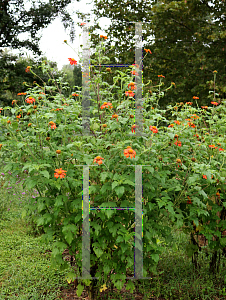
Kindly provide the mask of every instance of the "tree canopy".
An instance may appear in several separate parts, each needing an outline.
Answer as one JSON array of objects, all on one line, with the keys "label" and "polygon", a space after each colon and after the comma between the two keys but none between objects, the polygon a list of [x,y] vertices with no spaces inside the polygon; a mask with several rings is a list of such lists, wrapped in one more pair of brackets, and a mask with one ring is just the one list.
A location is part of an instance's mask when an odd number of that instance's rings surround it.
[{"label": "tree canopy", "polygon": [[[24,47],[34,52],[35,54],[42,55],[38,44],[41,37],[38,36],[38,31],[46,27],[60,14],[63,24],[65,29],[69,27],[71,28],[70,35],[71,42],[73,42],[75,35],[74,22],[71,16],[65,9],[73,0],[60,0],[56,1],[51,0],[47,3],[42,3],[41,0],[35,1],[30,0],[32,7],[28,11],[24,8],[25,0],[9,1],[11,0],[0,0],[0,49],[4,47],[10,47],[13,49],[18,49]],[[27,32],[31,34],[32,41],[26,40],[21,42],[18,38],[18,34]],[[38,7],[36,7],[37,1],[39,5]],[[79,2],[78,0],[75,1]]]},{"label": "tree canopy", "polygon": [[[94,0],[95,4],[93,11],[96,24],[99,18],[106,17],[112,21],[112,25],[103,34],[108,37],[105,41],[106,49],[109,49],[113,43],[113,37],[116,40],[114,49],[109,51],[107,55],[109,57],[112,64],[127,64],[134,63],[135,47],[135,24],[130,22],[142,22],[142,28],[144,48],[151,50],[152,54],[148,53],[143,62],[143,81],[145,85],[150,79],[153,83],[144,88],[144,92],[151,90],[153,85],[159,82],[158,75],[162,74],[166,78],[162,79],[165,86],[161,87],[161,91],[173,82],[175,83],[175,87],[168,91],[160,101],[160,106],[164,107],[169,104],[175,104],[181,102],[193,102],[196,107],[196,100],[193,101],[193,96],[200,97],[197,100],[198,105],[208,105],[213,99],[213,95],[209,95],[209,90],[213,90],[213,71],[217,70],[215,87],[215,91],[222,95],[226,92],[225,76],[226,66],[226,26],[225,14],[226,8],[225,1],[185,0],[171,1],[167,0],[159,1],[120,1],[116,0],[112,1],[102,1]],[[90,26],[91,40],[91,48],[95,48],[100,41],[100,35],[96,33],[96,29],[101,29],[98,24],[94,26]],[[95,58],[93,53],[91,59]],[[143,50],[143,57],[146,53]],[[151,41],[150,36],[154,36]]]}]

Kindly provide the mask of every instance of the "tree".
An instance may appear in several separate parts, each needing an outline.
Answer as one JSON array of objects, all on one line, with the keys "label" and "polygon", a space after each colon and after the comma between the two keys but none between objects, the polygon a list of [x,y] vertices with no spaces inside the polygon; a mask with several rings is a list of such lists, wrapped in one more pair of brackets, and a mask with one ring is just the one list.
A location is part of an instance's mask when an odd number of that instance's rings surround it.
[{"label": "tree", "polygon": [[[115,49],[108,52],[108,56],[113,64],[119,64],[134,63],[135,43],[134,39],[135,31],[135,26],[131,22],[143,21],[142,31],[144,44],[143,47],[151,50],[152,54],[148,54],[144,61],[143,78],[145,84],[152,79],[152,84],[148,85],[144,90],[144,94],[150,90],[154,84],[159,82],[158,75],[164,75],[164,85],[161,90],[168,86],[175,81],[176,87],[168,91],[159,103],[160,107],[164,108],[170,103],[174,105],[178,102],[192,102],[196,107],[196,102],[192,96],[199,96],[197,102],[199,106],[204,105],[210,105],[209,90],[213,90],[213,71],[217,70],[217,80],[215,86],[215,90],[222,95],[226,90],[225,82],[226,60],[225,56],[226,46],[225,13],[225,2],[221,1],[210,1],[201,0],[188,1],[184,0],[178,1],[173,1],[165,0],[160,2],[158,1],[100,1],[95,0],[95,4],[93,12],[95,15],[95,23],[101,17],[106,17],[112,20],[113,24],[107,29],[104,35],[108,37],[105,41],[106,49],[110,49],[113,39],[116,39],[115,45]],[[95,48],[101,39],[99,35],[95,33],[95,29],[102,29],[98,26],[90,26],[91,40],[91,48]],[[151,35],[155,37],[153,43],[149,38]],[[95,58],[93,53],[91,59]],[[214,6],[208,5],[211,2]],[[115,61],[117,57],[120,61]]]},{"label": "tree", "polygon": [[[37,2],[31,0],[32,6],[29,11],[26,11],[24,7],[24,0],[18,0],[15,2],[8,0],[0,0],[0,49],[3,47],[11,47],[12,49],[16,49],[24,47],[33,51],[35,54],[42,55],[38,44],[41,37],[37,36],[39,30],[46,27],[57,17],[59,13],[61,14],[64,28],[66,29],[70,26],[71,27],[70,36],[71,42],[73,42],[75,35],[74,22],[69,13],[65,11],[66,6],[72,2],[72,0],[61,0],[55,1],[51,0],[47,3],[43,3],[39,0],[38,3],[41,5],[38,7],[34,6]],[[27,40],[25,41],[20,41],[18,38],[18,34],[26,32],[31,34],[32,41]]]},{"label": "tree", "polygon": [[[43,87],[45,83],[53,86],[53,81],[62,77],[62,81],[67,81],[66,77],[63,71],[58,71],[56,62],[48,61],[49,65],[53,70],[50,75],[50,77],[45,73],[43,74],[40,66],[43,61],[47,63],[47,59],[45,56],[41,57],[36,61],[28,57],[24,58],[13,55],[6,50],[1,52],[0,57],[0,107],[8,106],[12,106],[12,100],[19,100],[22,98],[17,94],[20,93],[27,92],[31,88],[39,85],[39,86]],[[54,89],[47,92],[49,100],[53,99],[52,96],[59,92],[58,89]],[[36,76],[29,72],[25,72],[27,66],[31,66],[34,73],[38,75]],[[66,98],[70,94],[68,90],[62,89],[62,93]]]},{"label": "tree", "polygon": [[[34,81],[41,85],[44,83],[37,77],[36,79],[32,74],[25,72],[26,67],[29,65],[36,68],[35,73],[42,78],[44,78],[44,82],[48,82],[48,75],[43,76],[40,69],[38,69],[38,64],[46,57],[41,57],[42,53],[39,48],[39,43],[40,37],[37,36],[39,30],[48,26],[58,15],[60,12],[65,30],[70,26],[71,30],[70,35],[71,42],[73,42],[75,34],[74,27],[74,22],[69,13],[64,10],[72,1],[72,0],[49,1],[48,3],[42,3],[38,1],[39,6],[36,8],[37,1],[29,1],[33,5],[27,12],[24,7],[25,1],[23,0],[19,0],[15,2],[8,0],[0,0],[0,81],[0,101],[3,106],[8,105],[12,102],[12,98],[18,99],[17,93],[25,91],[27,87],[23,86],[23,82],[27,82],[28,86],[32,86]],[[19,55],[21,59],[20,59],[15,55],[7,54],[7,52],[3,51],[3,47],[10,47],[13,49],[20,49],[24,47],[33,51],[36,56],[34,60],[21,58],[22,54]],[[31,34],[32,42],[28,40],[22,41],[18,40],[18,34],[27,32]],[[57,65],[53,63],[50,63],[52,68]],[[57,75],[60,76],[61,72]]]}]

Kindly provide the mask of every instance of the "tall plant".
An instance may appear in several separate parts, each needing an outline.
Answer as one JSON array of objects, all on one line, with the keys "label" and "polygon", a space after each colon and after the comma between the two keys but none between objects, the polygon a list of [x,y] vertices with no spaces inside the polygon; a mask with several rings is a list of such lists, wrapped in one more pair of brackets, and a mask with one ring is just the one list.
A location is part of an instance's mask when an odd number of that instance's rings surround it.
[{"label": "tall plant", "polygon": [[[143,126],[145,135],[139,137],[127,135],[137,130],[134,120],[134,92],[137,87],[134,79],[138,68],[134,64],[125,72],[120,72],[121,78],[113,76],[113,86],[102,81],[102,71],[92,79],[91,92],[92,108],[90,118],[91,137],[83,135],[81,114],[82,110],[81,101],[76,101],[71,97],[65,98],[61,91],[54,96],[54,101],[50,102],[47,99],[50,86],[43,85],[36,89],[28,89],[22,105],[13,102],[13,107],[6,107],[2,109],[0,121],[5,134],[0,137],[1,156],[7,163],[3,171],[11,170],[12,175],[20,174],[21,170],[28,170],[29,176],[24,182],[24,187],[30,190],[35,187],[39,192],[39,199],[31,198],[22,215],[32,215],[36,208],[38,212],[34,219],[38,227],[42,226],[45,232],[43,240],[47,242],[52,241],[52,267],[57,263],[63,270],[70,266],[62,259],[62,252],[68,247],[70,255],[75,256],[80,273],[70,270],[66,279],[70,282],[82,274],[82,248],[83,202],[84,166],[89,166],[90,186],[90,198],[92,206],[104,209],[90,211],[90,236],[91,240],[90,273],[92,277],[99,277],[99,284],[95,280],[81,279],[76,294],[80,296],[85,286],[89,286],[90,298],[94,298],[100,284],[105,285],[113,284],[119,291],[127,281],[126,288],[132,291],[135,287],[132,281],[125,278],[133,275],[134,260],[133,256],[135,184],[135,166],[142,165],[143,199],[143,276],[145,277],[156,270],[160,255],[164,249],[159,242],[159,238],[170,244],[172,240],[172,228],[161,223],[163,216],[170,223],[179,228],[186,224],[188,230],[193,231],[193,221],[198,227],[200,218],[211,222],[202,228],[203,233],[208,239],[210,248],[217,249],[225,248],[225,239],[220,236],[221,229],[225,229],[223,223],[219,223],[216,230],[216,211],[219,211],[219,206],[210,199],[208,195],[215,195],[220,187],[220,207],[225,207],[225,150],[226,146],[223,136],[226,129],[224,120],[225,102],[218,104],[213,98],[207,106],[194,108],[193,103],[199,99],[194,95],[190,102],[181,103],[174,107],[166,106],[174,119],[168,127],[161,126],[162,121],[169,122],[163,115],[166,111],[160,109],[158,103],[164,95],[161,91],[164,75],[158,75],[159,83],[157,87],[159,93],[146,93],[143,102]],[[97,59],[91,60],[92,64],[109,59],[105,56],[104,41],[97,48]],[[198,250],[190,243],[187,247],[187,254],[191,256]],[[43,62],[41,66],[43,73],[50,72],[49,66]],[[7,109],[16,117],[9,118],[4,115]],[[82,93],[76,89],[74,97],[81,99]],[[117,81],[120,82],[121,89],[114,90]],[[216,233],[219,241],[210,240]],[[55,86],[64,85],[60,78]],[[72,58],[68,58],[71,64],[78,63]],[[130,208],[118,212],[116,208]],[[26,162],[20,162],[25,155]],[[174,81],[167,89],[173,88]],[[208,212],[208,205],[213,209]],[[10,150],[11,156],[6,156]],[[147,112],[149,105],[152,109]]]}]

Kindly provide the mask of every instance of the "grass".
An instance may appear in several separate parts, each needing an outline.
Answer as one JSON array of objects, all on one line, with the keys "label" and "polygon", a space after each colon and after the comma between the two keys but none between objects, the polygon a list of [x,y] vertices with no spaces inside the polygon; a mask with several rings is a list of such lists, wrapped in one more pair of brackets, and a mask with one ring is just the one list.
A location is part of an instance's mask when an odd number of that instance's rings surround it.
[{"label": "grass", "polygon": [[[28,199],[28,193],[22,189],[21,182],[28,175],[22,174],[21,181],[11,187],[9,181],[9,188],[3,187],[0,188],[0,195],[1,199],[7,200],[7,206],[3,215],[0,215],[0,300],[12,300],[17,299],[21,300],[34,299],[56,300],[65,299],[89,299],[88,294],[85,290],[80,298],[76,296],[76,289],[77,281],[69,284],[64,280],[66,271],[59,271],[57,267],[54,269],[50,269],[50,260],[51,244],[47,245],[41,243],[40,239],[41,235],[37,233],[34,229],[30,218],[25,220],[21,218],[21,213],[23,205]],[[226,299],[225,285],[226,281],[225,257],[222,257],[219,272],[216,277],[209,273],[209,265],[210,259],[199,253],[198,260],[201,269],[195,270],[190,258],[185,255],[185,248],[190,237],[179,230],[174,230],[174,239],[176,243],[177,250],[173,251],[169,246],[165,245],[165,251],[160,257],[157,269],[158,275],[148,274],[152,279],[134,281],[136,288],[132,294],[124,288],[120,291],[110,287],[98,295],[96,299],[150,299],[154,300],[179,299],[208,299],[212,300],[219,299]]]}]

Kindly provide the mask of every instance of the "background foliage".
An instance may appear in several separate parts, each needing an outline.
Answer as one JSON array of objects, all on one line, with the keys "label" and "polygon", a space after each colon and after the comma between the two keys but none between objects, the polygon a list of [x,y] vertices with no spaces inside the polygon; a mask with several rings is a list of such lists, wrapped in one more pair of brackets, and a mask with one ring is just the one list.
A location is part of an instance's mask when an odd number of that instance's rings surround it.
[{"label": "background foliage", "polygon": [[[226,45],[226,36],[225,1],[209,1],[201,0],[188,1],[184,0],[180,1],[170,1],[166,0],[162,1],[100,1],[94,0],[95,6],[93,11],[96,16],[95,23],[101,17],[107,17],[114,23],[102,34],[108,37],[105,41],[106,49],[110,49],[113,39],[116,39],[115,48],[109,51],[107,55],[109,57],[112,64],[121,64],[134,63],[135,47],[135,24],[130,24],[126,22],[143,22],[142,30],[143,36],[144,48],[151,50],[152,54],[147,55],[144,61],[143,76],[143,82],[146,83],[151,79],[153,83],[143,90],[151,90],[153,85],[159,82],[157,75],[161,75],[165,76],[164,81],[165,86],[169,86],[171,82],[175,82],[176,88],[171,90],[163,97],[159,103],[160,107],[164,109],[169,104],[174,104],[178,102],[192,101],[193,96],[200,97],[197,101],[199,105],[208,105],[213,98],[208,99],[210,89],[214,88],[213,79],[213,71],[217,69],[217,82],[215,89],[219,95],[218,100],[226,97],[225,73],[226,69],[226,61],[225,57]],[[91,37],[91,43],[94,50],[100,39],[99,34],[96,34],[96,29],[101,29],[98,24],[90,27]],[[153,34],[155,41],[150,39]],[[95,58],[94,54],[90,57]],[[146,54],[143,50],[143,56]]]}]

